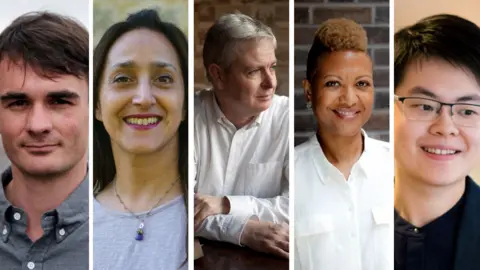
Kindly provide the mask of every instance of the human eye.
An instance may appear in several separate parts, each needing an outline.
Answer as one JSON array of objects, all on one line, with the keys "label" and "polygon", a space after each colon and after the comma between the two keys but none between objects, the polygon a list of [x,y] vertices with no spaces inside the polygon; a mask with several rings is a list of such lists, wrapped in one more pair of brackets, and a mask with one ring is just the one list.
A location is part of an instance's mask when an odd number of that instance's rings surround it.
[{"label": "human eye", "polygon": [[134,81],[129,77],[126,75],[122,74],[118,74],[112,79],[112,83],[117,84],[130,83]]},{"label": "human eye", "polygon": [[255,70],[251,70],[247,72],[247,75],[250,77],[257,75],[260,73],[260,69],[253,69]]},{"label": "human eye", "polygon": [[464,111],[460,111],[460,114],[467,116],[478,115],[478,113],[472,110],[462,110]]},{"label": "human eye", "polygon": [[476,117],[480,116],[480,107],[472,105],[457,105],[456,114],[457,114],[463,117]]},{"label": "human eye", "polygon": [[426,100],[422,99],[409,99],[407,103],[407,106],[410,108],[418,109],[424,111],[432,111],[435,109],[434,106],[431,101]]},{"label": "human eye", "polygon": [[324,86],[327,87],[338,87],[340,86],[340,82],[339,81],[335,81],[333,80],[331,81],[327,81]]},{"label": "human eye", "polygon": [[435,101],[432,101],[424,99],[407,99],[406,102],[407,107],[410,109],[412,109],[424,112],[431,112],[436,111]]},{"label": "human eye", "polygon": [[29,104],[28,100],[24,99],[17,99],[19,100],[15,100],[9,103],[8,103],[7,107],[13,109],[17,109],[15,110],[21,109],[28,106]]},{"label": "human eye", "polygon": [[369,81],[365,80],[360,80],[362,81],[359,81],[355,84],[359,87],[362,88],[366,88],[371,86],[371,83]]},{"label": "human eye", "polygon": [[163,84],[169,84],[174,82],[172,81],[174,81],[172,76],[170,75],[161,75],[154,79],[156,80],[153,81]]},{"label": "human eye", "polygon": [[420,104],[418,107],[424,111],[434,111],[434,107],[428,104]]},{"label": "human eye", "polygon": [[65,105],[70,105],[74,104],[72,102],[62,98],[55,98],[57,99],[52,99],[50,102],[51,105],[56,105],[60,106]]}]

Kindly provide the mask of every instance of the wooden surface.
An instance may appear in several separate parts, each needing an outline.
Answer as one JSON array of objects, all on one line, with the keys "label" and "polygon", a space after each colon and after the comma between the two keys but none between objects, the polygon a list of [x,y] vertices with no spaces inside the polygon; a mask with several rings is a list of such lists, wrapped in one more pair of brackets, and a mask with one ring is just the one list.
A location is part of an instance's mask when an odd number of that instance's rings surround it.
[{"label": "wooden surface", "polygon": [[257,252],[245,247],[238,246],[227,243],[213,241],[209,241],[204,239],[199,239],[202,246],[204,256],[202,258],[195,260],[194,267],[195,270],[261,270],[289,270],[289,261],[285,259],[279,258],[266,254]]}]

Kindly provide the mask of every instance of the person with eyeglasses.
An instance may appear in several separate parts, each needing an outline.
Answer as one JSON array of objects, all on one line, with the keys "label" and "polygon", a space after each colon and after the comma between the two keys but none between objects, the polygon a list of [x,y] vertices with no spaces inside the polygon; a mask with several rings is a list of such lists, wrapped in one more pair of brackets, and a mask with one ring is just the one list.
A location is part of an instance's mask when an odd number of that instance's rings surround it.
[{"label": "person with eyeglasses", "polygon": [[480,28],[472,22],[453,15],[441,14],[428,17],[411,26],[399,30],[395,35],[395,56],[394,73],[395,99],[394,103],[395,215],[394,257],[396,270],[430,269],[441,270],[471,270],[480,268],[480,188],[468,174],[480,163]]}]

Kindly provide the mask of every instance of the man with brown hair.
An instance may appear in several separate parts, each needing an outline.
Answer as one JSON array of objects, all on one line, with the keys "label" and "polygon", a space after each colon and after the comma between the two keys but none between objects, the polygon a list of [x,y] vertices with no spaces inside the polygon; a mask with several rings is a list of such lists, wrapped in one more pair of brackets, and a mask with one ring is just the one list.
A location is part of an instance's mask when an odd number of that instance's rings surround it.
[{"label": "man with brown hair", "polygon": [[88,130],[88,34],[86,29],[70,18],[49,12],[25,14],[16,19],[0,35],[0,133],[5,151],[13,165],[2,174],[2,185],[0,189],[0,260],[4,269],[88,269],[88,188],[87,165]]}]

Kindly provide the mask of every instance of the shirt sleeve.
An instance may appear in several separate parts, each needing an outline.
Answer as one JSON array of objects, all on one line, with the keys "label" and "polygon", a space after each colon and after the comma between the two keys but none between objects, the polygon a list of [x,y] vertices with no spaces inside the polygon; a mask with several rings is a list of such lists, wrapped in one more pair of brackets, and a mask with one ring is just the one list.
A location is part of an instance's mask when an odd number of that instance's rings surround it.
[{"label": "shirt sleeve", "polygon": [[275,197],[262,199],[251,196],[225,196],[229,199],[231,208],[229,214],[225,215],[216,215],[207,217],[203,222],[201,226],[195,233],[195,237],[202,237],[207,239],[232,243],[232,244],[241,245],[240,241],[245,226],[248,220],[252,219],[272,222],[277,223],[289,222],[288,210],[289,206],[289,181],[288,172],[289,174],[288,162],[285,161],[282,179],[282,191],[280,195]]},{"label": "shirt sleeve", "polygon": [[240,242],[243,231],[247,221],[252,217],[246,216],[220,215],[214,215],[206,218],[203,222],[201,226],[195,233],[195,237],[202,237],[210,240],[214,240],[218,241],[227,242],[238,245],[241,245]]},{"label": "shirt sleeve", "polygon": [[[276,185],[280,180],[280,189],[278,194],[273,194],[273,197],[262,198],[246,195],[227,195],[230,205],[230,213],[222,215],[207,216],[195,233],[195,237],[201,237],[212,240],[227,242],[234,244],[239,245],[245,226],[250,219],[265,221],[279,224],[282,223],[289,223],[289,177],[288,152],[287,150],[282,160],[279,160],[281,165],[275,168],[282,171],[281,176],[277,172],[274,180]],[[288,131],[288,121],[278,121],[283,123],[281,131]],[[199,170],[201,166],[195,162],[196,169]],[[283,114],[288,116],[288,112]],[[200,181],[205,181],[205,179],[200,179]],[[196,171],[197,175],[200,172]],[[275,188],[278,189],[278,184]]]},{"label": "shirt sleeve", "polygon": [[281,188],[281,192],[278,196],[271,198],[258,198],[251,196],[226,196],[230,203],[230,215],[239,216],[256,216],[259,220],[277,223],[289,223],[289,175],[288,154],[284,160]]}]

